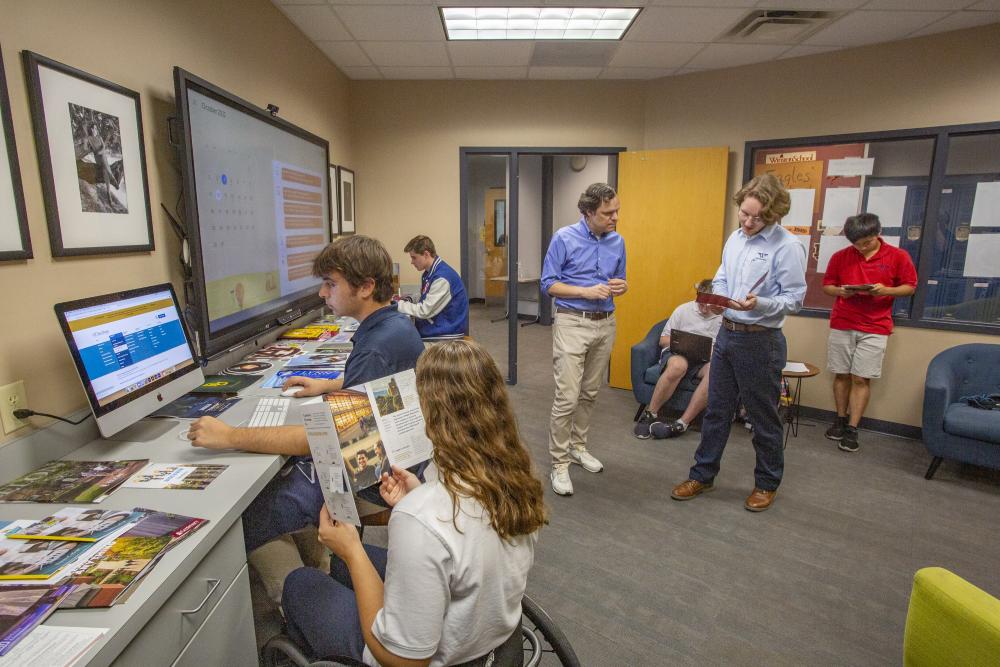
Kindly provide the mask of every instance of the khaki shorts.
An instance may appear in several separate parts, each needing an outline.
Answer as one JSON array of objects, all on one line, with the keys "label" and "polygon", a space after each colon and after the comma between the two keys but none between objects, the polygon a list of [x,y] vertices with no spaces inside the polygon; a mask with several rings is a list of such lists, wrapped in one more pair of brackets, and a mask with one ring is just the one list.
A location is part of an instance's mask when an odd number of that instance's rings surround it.
[{"label": "khaki shorts", "polygon": [[850,374],[857,377],[873,379],[881,376],[882,364],[887,346],[888,336],[851,330],[831,329],[828,341],[828,369],[835,374]]}]

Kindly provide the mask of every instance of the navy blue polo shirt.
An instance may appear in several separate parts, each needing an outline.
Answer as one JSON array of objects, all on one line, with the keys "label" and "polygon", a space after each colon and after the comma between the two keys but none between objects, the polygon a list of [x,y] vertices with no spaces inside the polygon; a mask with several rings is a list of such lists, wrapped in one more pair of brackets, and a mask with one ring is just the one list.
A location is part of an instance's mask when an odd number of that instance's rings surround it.
[{"label": "navy blue polo shirt", "polygon": [[361,322],[352,339],[353,348],[346,362],[343,386],[349,388],[406,370],[415,368],[416,360],[425,348],[419,334],[409,317],[387,306],[374,312]]}]

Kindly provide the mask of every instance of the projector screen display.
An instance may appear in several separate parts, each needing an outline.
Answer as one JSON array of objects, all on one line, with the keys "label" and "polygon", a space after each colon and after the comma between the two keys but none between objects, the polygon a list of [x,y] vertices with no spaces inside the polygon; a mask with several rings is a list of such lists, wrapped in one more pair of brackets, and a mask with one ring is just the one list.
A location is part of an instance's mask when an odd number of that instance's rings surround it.
[{"label": "projector screen display", "polygon": [[317,306],[319,279],[312,276],[312,261],[330,240],[328,143],[186,73],[177,69],[178,98],[187,132],[186,174],[188,187],[188,223],[192,233],[193,265],[202,350],[209,352],[257,334],[306,300]]}]

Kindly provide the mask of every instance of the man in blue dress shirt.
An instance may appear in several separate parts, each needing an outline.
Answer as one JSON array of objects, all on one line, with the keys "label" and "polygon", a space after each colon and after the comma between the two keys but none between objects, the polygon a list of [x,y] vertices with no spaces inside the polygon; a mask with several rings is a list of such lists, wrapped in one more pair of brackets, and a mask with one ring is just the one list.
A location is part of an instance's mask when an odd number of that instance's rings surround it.
[{"label": "man in blue dress shirt", "polygon": [[713,292],[731,299],[712,356],[707,410],[703,422],[701,440],[688,479],[675,487],[671,495],[676,500],[689,500],[712,488],[729,435],[732,418],[740,400],[745,404],[753,430],[753,444],[756,455],[755,487],[745,502],[746,510],[757,512],[767,510],[772,503],[783,474],[782,425],[778,411],[781,373],[786,361],[786,341],[781,329],[786,316],[800,310],[806,293],[805,271],[806,261],[805,250],[792,234],[777,224],[790,208],[790,194],[775,176],[767,174],[755,178],[741,188],[734,198],[738,206],[739,227],[726,241],[720,266],[713,281]]},{"label": "man in blue dress shirt", "polygon": [[556,312],[552,331],[555,395],[551,413],[549,446],[552,463],[550,480],[554,493],[571,496],[573,488],[568,471],[569,463],[576,463],[591,472],[602,472],[603,464],[587,451],[587,433],[595,399],[607,369],[615,334],[614,297],[623,295],[628,287],[625,278],[626,261],[624,241],[616,231],[620,205],[615,189],[604,183],[596,183],[589,186],[579,199],[578,208],[583,217],[575,224],[560,229],[554,234],[543,263],[541,289],[555,299]]}]

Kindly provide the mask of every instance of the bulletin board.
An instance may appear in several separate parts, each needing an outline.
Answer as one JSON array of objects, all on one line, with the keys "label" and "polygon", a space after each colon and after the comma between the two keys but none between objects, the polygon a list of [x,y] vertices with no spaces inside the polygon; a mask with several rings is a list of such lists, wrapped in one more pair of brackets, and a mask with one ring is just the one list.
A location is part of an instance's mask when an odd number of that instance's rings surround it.
[{"label": "bulletin board", "polygon": [[804,303],[805,308],[831,309],[834,299],[822,292],[822,280],[830,255],[850,244],[841,232],[846,218],[860,212],[864,195],[864,178],[872,172],[872,160],[866,159],[866,143],[850,143],[789,148],[758,148],[753,153],[753,176],[769,173],[777,176],[789,190],[792,200],[791,210],[780,223],[805,247],[807,258],[807,292]]}]

